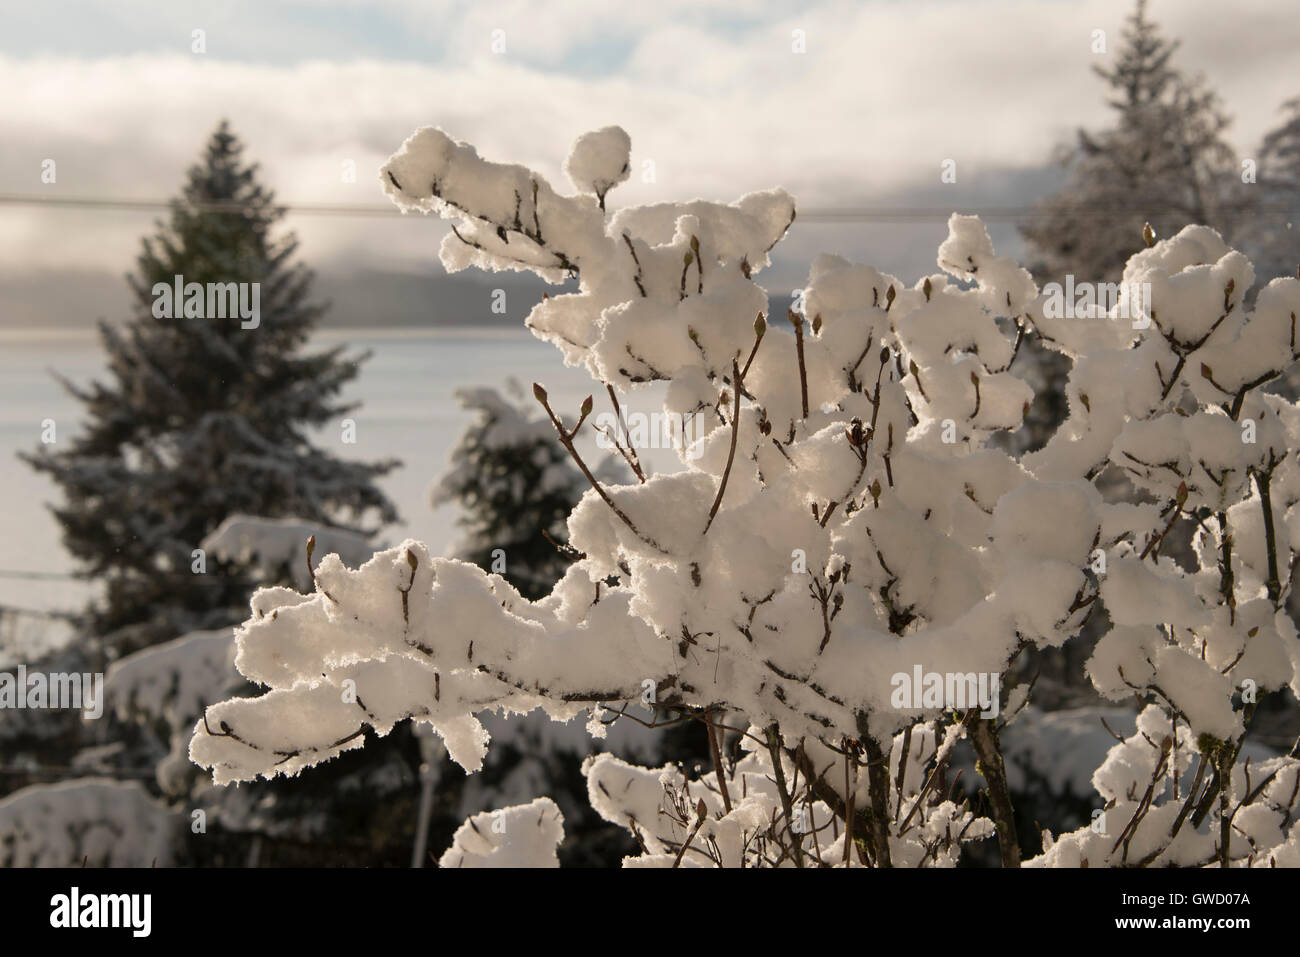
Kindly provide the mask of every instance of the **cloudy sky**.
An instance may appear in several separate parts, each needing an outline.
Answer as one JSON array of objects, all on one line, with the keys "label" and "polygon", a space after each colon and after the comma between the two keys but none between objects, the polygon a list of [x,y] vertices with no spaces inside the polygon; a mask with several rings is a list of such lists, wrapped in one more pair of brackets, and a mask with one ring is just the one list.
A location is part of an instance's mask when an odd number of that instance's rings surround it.
[{"label": "cloudy sky", "polygon": [[[524,162],[567,188],[559,168],[572,139],[585,130],[617,122],[632,136],[634,176],[610,197],[613,205],[696,197],[730,199],[750,190],[782,184],[795,194],[804,213],[768,280],[773,289],[797,286],[814,252],[833,251],[895,271],[908,281],[931,267],[943,220],[825,222],[816,213],[881,207],[966,210],[1025,205],[1052,188],[1051,149],[1078,128],[1106,122],[1102,83],[1089,71],[1115,52],[1132,0],[999,0],[811,2],[668,0],[634,4],[573,0],[564,3],[228,0],[119,0],[113,3],[45,1],[0,10],[0,325],[81,323],[121,312],[121,279],[157,212],[31,203],[27,199],[166,199],[218,120],[227,116],[283,202],[382,206],[373,171],[418,125],[437,124],[491,158]],[[1300,33],[1293,0],[1237,0],[1229,14],[1218,0],[1152,0],[1150,10],[1167,35],[1182,39],[1177,65],[1206,77],[1235,118],[1229,141],[1249,157],[1285,100],[1300,93],[1294,57]],[[365,216],[292,215],[305,257],[344,312],[363,299],[383,321],[411,321],[412,310],[450,319],[418,301],[439,273],[437,224],[382,212]],[[995,228],[994,241],[1018,252],[1013,225]],[[1110,54],[1092,53],[1094,30],[1105,30]],[[955,159],[957,183],[940,184],[940,166]],[[41,183],[42,161],[57,163],[57,183]],[[356,163],[356,183],[343,181],[346,161]],[[195,30],[203,31],[204,52],[195,52]]]}]

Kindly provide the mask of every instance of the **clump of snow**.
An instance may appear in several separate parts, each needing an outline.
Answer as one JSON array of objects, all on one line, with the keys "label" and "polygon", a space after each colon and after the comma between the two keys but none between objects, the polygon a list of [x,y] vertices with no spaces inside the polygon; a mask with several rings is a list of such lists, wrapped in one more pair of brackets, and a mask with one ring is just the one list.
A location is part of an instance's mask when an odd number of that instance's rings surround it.
[{"label": "clump of snow", "polygon": [[452,845],[439,860],[439,866],[446,868],[555,868],[559,866],[556,850],[564,838],[563,815],[553,801],[544,797],[525,804],[477,814],[467,819],[454,835]]},{"label": "clump of snow", "polygon": [[625,181],[629,177],[631,140],[627,133],[619,127],[611,126],[581,135],[574,143],[564,165],[564,172],[571,182],[579,191],[595,194],[603,205],[605,196],[611,188]]}]

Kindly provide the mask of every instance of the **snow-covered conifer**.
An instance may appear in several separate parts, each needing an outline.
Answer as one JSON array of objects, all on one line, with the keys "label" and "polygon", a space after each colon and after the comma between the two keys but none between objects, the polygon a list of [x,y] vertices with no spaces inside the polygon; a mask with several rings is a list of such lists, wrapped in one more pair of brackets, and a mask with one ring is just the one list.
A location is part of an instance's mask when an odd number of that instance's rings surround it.
[{"label": "snow-covered conifer", "polygon": [[[132,277],[133,313],[124,324],[99,324],[110,377],[88,385],[64,384],[86,408],[86,424],[62,446],[25,457],[59,485],[66,501],[54,508],[67,547],[87,576],[102,582],[102,598],[89,609],[88,628],[126,651],[233,620],[249,591],[239,565],[195,568],[201,541],[231,514],[295,518],[368,532],[397,517],[393,506],[374,482],[397,464],[345,461],[313,443],[307,431],[342,418],[352,406],[337,401],[341,388],[356,376],[363,357],[346,356],[340,348],[311,352],[303,349],[324,308],[311,300],[312,273],[293,259],[298,241],[272,232],[284,213],[242,156],[242,145],[224,122],[212,136],[156,235],[145,240]],[[236,298],[254,317],[232,313]]]}]

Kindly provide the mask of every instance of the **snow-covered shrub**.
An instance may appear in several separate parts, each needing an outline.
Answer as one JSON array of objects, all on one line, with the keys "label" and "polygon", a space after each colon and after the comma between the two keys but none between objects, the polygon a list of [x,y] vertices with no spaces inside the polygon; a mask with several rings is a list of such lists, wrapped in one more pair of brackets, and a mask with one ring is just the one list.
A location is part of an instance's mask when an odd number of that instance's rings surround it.
[{"label": "snow-covered shrub", "polygon": [[154,802],[138,784],[88,778],[54,785],[34,785],[17,791],[0,801],[0,867],[141,867],[170,865],[183,827],[183,818]]},{"label": "snow-covered shrub", "polygon": [[194,776],[187,758],[187,731],[208,704],[228,695],[243,683],[233,667],[234,645],[232,629],[195,632],[130,654],[111,665],[106,677],[105,690],[107,702],[117,720],[136,723],[152,730],[158,741],[168,744],[168,752],[156,765],[156,780],[162,792],[173,795],[188,792]]},{"label": "snow-covered shrub", "polygon": [[[1300,539],[1300,411],[1257,388],[1293,362],[1300,281],[1274,280],[1244,312],[1252,267],[1210,230],[1192,226],[1130,258],[1124,280],[1149,286],[1149,311],[1130,322],[1126,297],[1106,317],[1049,319],[1031,275],[995,250],[978,218],[953,215],[933,273],[912,284],[830,255],[815,260],[789,335],[768,326],[766,293],[754,280],[796,214],[783,190],[748,194],[734,203],[664,203],[607,213],[599,184],[617,183],[628,161],[625,135],[610,129],[582,139],[578,196],[562,196],[527,168],[489,162],[433,127],[415,132],[381,170],[382,188],[403,209],[437,213],[454,223],[441,251],[445,267],[531,270],[554,282],[576,274],[580,291],[543,299],[526,324],[613,391],[666,382],[664,412],[701,422],[678,470],[620,486],[598,480],[573,444],[595,408],[555,410],[541,384],[534,394],[590,487],[567,521],[574,561],[548,597],[529,602],[501,578],[407,541],[352,570],[331,554],[314,570],[315,590],[261,589],[238,636],[237,668],[267,692],[209,707],[195,728],[190,755],[220,783],[303,771],[409,719],[431,724],[463,767],[478,769],[489,742],[477,712],[542,710],[559,721],[587,712],[594,735],[610,720],[652,704],[738,735],[745,755],[732,764],[718,747],[712,773],[638,769],[601,756],[586,766],[594,806],[641,841],[640,863],[951,865],[965,842],[996,834],[1004,864],[1020,863],[996,717],[1023,707],[1029,689],[1001,687],[1010,660],[1026,647],[1061,647],[1103,603],[1113,621],[1088,668],[1103,695],[1148,701],[1137,735],[1116,745],[1092,780],[1108,804],[1106,834],[1088,828],[1055,841],[1039,863],[1262,863],[1294,857],[1294,757],[1255,770],[1236,765],[1257,694],[1296,686],[1297,635],[1280,609]],[[1018,428],[1033,392],[1012,367],[1026,334],[1072,358],[1068,418],[1042,449],[1016,457],[993,439]],[[946,795],[946,770],[961,739],[969,739],[985,780],[991,819]],[[1196,522],[1198,569],[1179,568],[1159,547],[1175,522]],[[1106,467],[1126,469],[1150,501],[1107,503],[1096,483]]]},{"label": "snow-covered shrub", "polygon": [[[433,482],[431,504],[459,507],[461,535],[447,553],[499,574],[526,598],[537,599],[549,593],[572,561],[559,544],[566,536],[565,521],[589,485],[556,438],[552,423],[512,377],[504,390],[482,387],[456,390],[457,401],[472,417],[451,452],[448,469]],[[480,715],[493,743],[480,772],[466,776],[452,768],[444,750],[437,756],[432,769],[439,790],[432,825],[450,835],[459,823],[484,811],[528,802],[539,793],[550,796],[565,821],[560,857],[564,863],[614,864],[633,848],[632,838],[609,827],[587,801],[587,783],[580,767],[594,745],[580,722],[557,724],[540,711],[521,716]],[[627,759],[662,761],[669,754],[680,760],[696,756],[700,748],[680,748],[682,737],[622,720],[610,728],[602,747]],[[597,478],[621,482],[623,463],[610,456],[592,470]]]}]

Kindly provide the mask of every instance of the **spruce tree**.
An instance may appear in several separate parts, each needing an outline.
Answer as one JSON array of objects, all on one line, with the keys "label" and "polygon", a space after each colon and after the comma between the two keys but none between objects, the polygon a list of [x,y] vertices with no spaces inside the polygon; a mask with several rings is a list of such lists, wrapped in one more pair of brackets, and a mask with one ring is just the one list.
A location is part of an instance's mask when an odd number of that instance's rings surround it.
[{"label": "spruce tree", "polygon": [[[258,166],[242,160],[242,145],[224,120],[211,137],[156,234],[143,240],[136,271],[128,277],[133,311],[124,325],[98,324],[110,375],[85,387],[63,380],[65,386],[85,407],[85,424],[75,435],[24,459],[58,483],[65,501],[52,507],[67,547],[86,576],[102,584],[102,595],[86,610],[87,628],[121,653],[200,628],[221,626],[239,618],[250,589],[236,566],[208,560],[203,575],[194,551],[204,536],[230,514],[298,518],[370,534],[398,514],[374,481],[399,464],[395,460],[367,463],[343,461],[311,443],[308,430],[338,420],[355,406],[339,402],[340,389],[357,375],[365,355],[345,355],[343,346],[314,352],[304,347],[325,307],[311,299],[312,273],[293,258],[298,244],[293,234],[272,235],[284,211],[258,179]],[[255,319],[185,316],[182,302],[158,308],[179,275],[185,284],[258,283],[260,315]]]},{"label": "spruce tree", "polygon": [[453,550],[458,557],[501,575],[531,601],[548,594],[572,559],[560,552],[556,544],[565,536],[565,519],[588,486],[557,441],[551,423],[521,403],[519,385],[512,380],[513,400],[490,388],[464,389],[456,394],[462,407],[474,413],[474,423],[465,430],[451,454],[451,467],[435,483],[432,494],[433,505],[457,503],[463,511],[458,520],[463,535]]},{"label": "spruce tree", "polygon": [[1171,236],[1190,222],[1214,226],[1230,240],[1241,224],[1240,191],[1234,155],[1221,136],[1230,121],[1201,80],[1187,77],[1171,63],[1180,43],[1163,38],[1147,15],[1145,0],[1138,0],[1113,66],[1092,68],[1110,86],[1109,104],[1117,113],[1115,126],[1100,132],[1079,131],[1077,144],[1061,156],[1070,173],[1064,189],[1041,204],[1035,217],[1021,229],[1041,258],[1034,271],[1040,278],[1057,279],[1068,273],[1090,282],[1117,281],[1128,257],[1140,248],[1143,225],[1149,221],[1159,236]]},{"label": "spruce tree", "polygon": [[1257,282],[1263,283],[1278,276],[1295,276],[1300,265],[1300,96],[1283,104],[1284,121],[1267,134],[1260,148],[1258,169],[1259,213],[1252,221],[1248,242],[1257,271]]},{"label": "spruce tree", "polygon": [[[1090,283],[1118,281],[1128,257],[1141,248],[1144,224],[1150,221],[1158,236],[1170,236],[1189,223],[1212,225],[1232,242],[1249,222],[1246,203],[1252,196],[1242,190],[1231,151],[1221,136],[1230,121],[1201,80],[1187,77],[1172,64],[1180,42],[1164,38],[1148,15],[1145,0],[1137,0],[1112,65],[1092,67],[1109,87],[1108,105],[1117,113],[1114,126],[1099,132],[1078,131],[1077,143],[1060,149],[1060,159],[1069,171],[1063,190],[1041,202],[1021,231],[1034,250],[1030,268],[1039,283],[1062,280],[1068,274]],[[1031,336],[1025,342],[1019,368],[1039,386],[1021,433],[1010,443],[1021,449],[1039,449],[1068,413],[1064,385],[1069,372],[1070,359]]]}]

